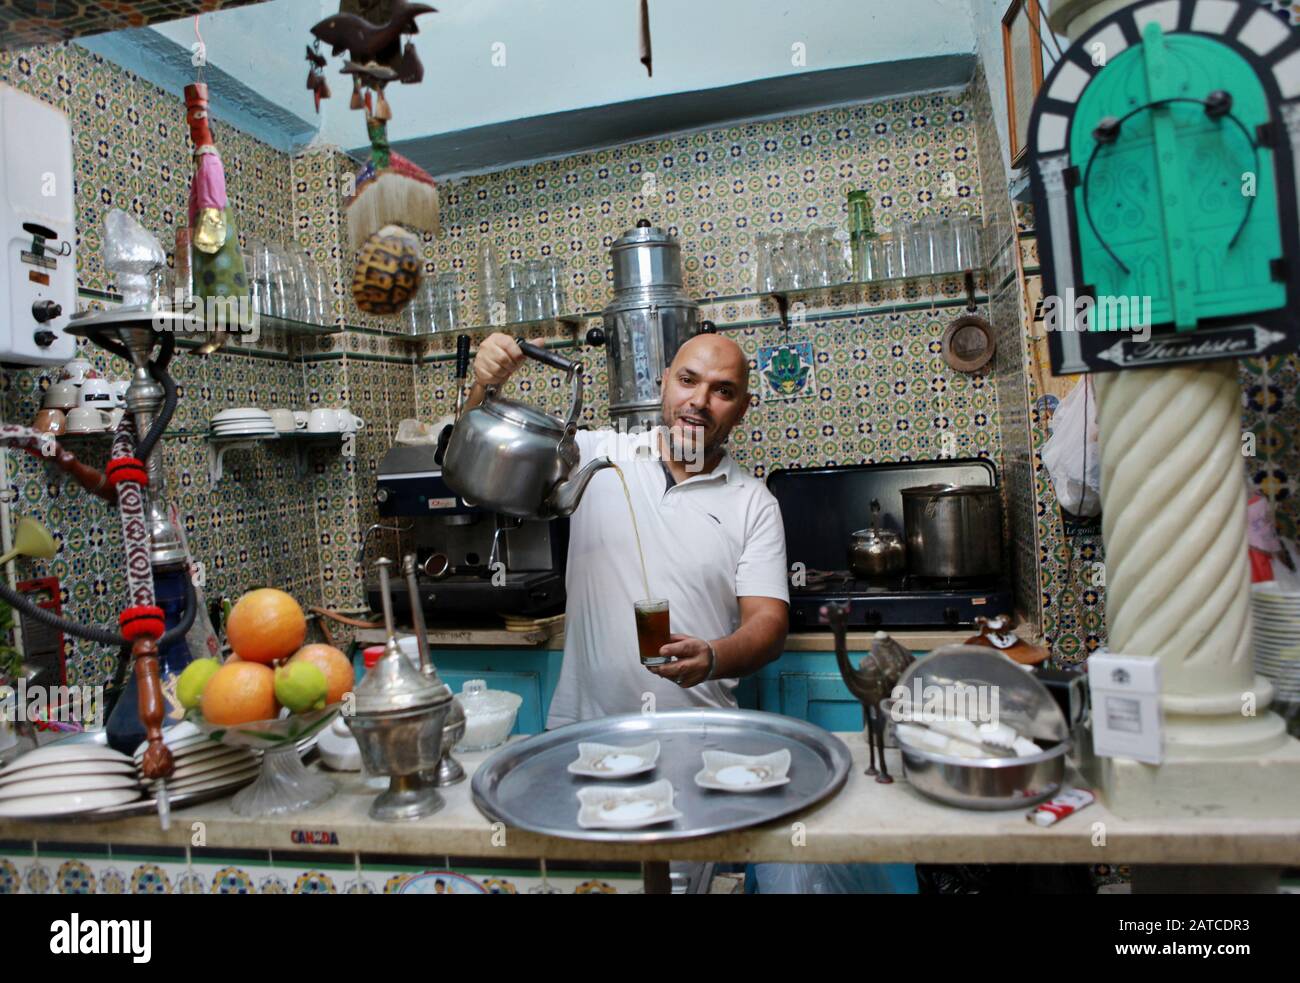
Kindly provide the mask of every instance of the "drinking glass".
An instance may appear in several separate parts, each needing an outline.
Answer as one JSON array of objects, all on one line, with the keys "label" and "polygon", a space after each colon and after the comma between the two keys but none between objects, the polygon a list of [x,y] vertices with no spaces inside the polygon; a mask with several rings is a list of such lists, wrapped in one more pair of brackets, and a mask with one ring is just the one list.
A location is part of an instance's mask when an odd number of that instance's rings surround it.
[{"label": "drinking glass", "polygon": [[530,260],[525,263],[525,278],[526,288],[524,312],[524,320],[529,321],[538,320],[544,318],[544,300],[546,273],[541,260]]},{"label": "drinking glass", "polygon": [[891,276],[899,278],[905,278],[913,275],[916,265],[911,223],[899,223],[892,233],[890,253]]},{"label": "drinking glass", "polygon": [[510,262],[503,265],[503,283],[505,290],[505,315],[507,323],[516,323],[526,320],[525,314],[527,289],[525,281],[523,264],[516,262]]},{"label": "drinking glass", "polygon": [[461,321],[459,306],[459,280],[457,274],[452,271],[438,275],[434,294],[436,330],[442,332],[454,332],[459,330]]},{"label": "drinking glass", "polygon": [[637,631],[640,661],[643,666],[653,666],[666,664],[670,659],[659,654],[662,647],[670,642],[670,608],[668,599],[641,599],[634,602],[635,619]]},{"label": "drinking glass", "polygon": [[919,220],[907,226],[903,244],[905,275],[910,277],[927,275],[935,272],[931,228],[928,220]]},{"label": "drinking glass", "polygon": [[955,257],[958,271],[975,270],[981,266],[981,241],[982,226],[978,217],[963,214],[954,221],[954,234],[956,253]]},{"label": "drinking glass", "polygon": [[786,290],[792,288],[791,260],[786,248],[784,235],[774,234],[770,242],[770,262],[772,273],[772,290]]},{"label": "drinking glass", "polygon": [[841,268],[844,263],[844,252],[835,237],[836,229],[828,225],[821,225],[813,231],[816,243],[816,249],[814,253],[817,286],[829,286],[842,280]]},{"label": "drinking glass", "polygon": [[400,314],[403,333],[413,336],[426,334],[431,331],[434,306],[434,299],[437,287],[435,278],[426,274],[421,277],[420,285],[415,295]]},{"label": "drinking glass", "polygon": [[547,275],[547,290],[548,294],[546,306],[549,312],[546,316],[553,317],[558,317],[568,312],[567,285],[569,281],[569,276],[566,262],[558,257],[553,257],[546,263]]},{"label": "drinking glass", "polygon": [[872,244],[876,252],[877,267],[880,277],[887,279],[893,279],[902,276],[902,261],[898,236],[894,231],[879,234]]},{"label": "drinking glass", "polygon": [[878,277],[875,260],[875,252],[874,245],[876,239],[863,233],[853,233],[850,241],[851,263],[851,275],[853,280],[857,282],[867,282]]},{"label": "drinking glass", "polygon": [[935,273],[947,273],[960,270],[957,257],[957,248],[955,238],[956,230],[953,222],[949,218],[937,217],[931,220],[932,236],[935,254]]},{"label": "drinking glass", "polygon": [[505,301],[503,272],[495,245],[490,239],[484,239],[480,245],[479,262],[479,298],[484,324],[496,324],[493,315],[497,304]]},{"label": "drinking glass", "polygon": [[754,251],[756,276],[755,280],[756,292],[763,293],[769,293],[777,289],[777,286],[773,271],[772,256],[773,235],[769,233],[758,233],[755,237]]},{"label": "drinking glass", "polygon": [[784,234],[784,249],[788,265],[788,288],[794,290],[801,289],[808,285],[806,281],[806,238],[802,232],[792,231]]}]

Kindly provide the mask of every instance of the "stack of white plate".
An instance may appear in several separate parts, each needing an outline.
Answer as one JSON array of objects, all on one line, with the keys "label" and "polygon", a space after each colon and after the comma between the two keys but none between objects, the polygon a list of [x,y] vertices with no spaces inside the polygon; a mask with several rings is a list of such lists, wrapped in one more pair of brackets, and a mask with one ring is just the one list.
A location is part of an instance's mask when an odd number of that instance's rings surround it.
[{"label": "stack of white plate", "polygon": [[1254,624],[1254,648],[1256,671],[1272,681],[1276,689],[1276,699],[1284,703],[1300,704],[1300,591],[1284,591],[1272,582],[1252,584],[1252,604]]},{"label": "stack of white plate", "polygon": [[135,765],[129,757],[106,747],[91,743],[61,743],[38,748],[18,758],[0,772],[0,818],[30,818],[72,815],[125,804],[140,799],[144,793]]},{"label": "stack of white plate", "polygon": [[246,437],[277,436],[278,432],[273,423],[269,412],[255,407],[225,409],[211,418],[211,435],[221,437]]},{"label": "stack of white plate", "polygon": [[[175,769],[166,784],[168,795],[208,793],[241,786],[255,777],[260,766],[260,757],[250,749],[226,746],[212,741],[190,722],[182,722],[164,733],[164,743],[172,750]],[[135,750],[135,762],[137,766],[142,762],[147,742]]]}]

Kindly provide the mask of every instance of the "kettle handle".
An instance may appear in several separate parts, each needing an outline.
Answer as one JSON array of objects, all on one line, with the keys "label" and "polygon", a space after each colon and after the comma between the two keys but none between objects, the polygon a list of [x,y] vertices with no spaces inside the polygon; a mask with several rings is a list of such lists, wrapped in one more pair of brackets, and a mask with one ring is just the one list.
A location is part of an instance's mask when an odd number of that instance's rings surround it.
[{"label": "kettle handle", "polygon": [[577,420],[582,408],[583,382],[584,363],[580,360],[571,360],[528,342],[519,337],[516,341],[523,355],[567,373],[572,380],[572,395],[571,406],[566,423],[566,439],[577,429]]}]

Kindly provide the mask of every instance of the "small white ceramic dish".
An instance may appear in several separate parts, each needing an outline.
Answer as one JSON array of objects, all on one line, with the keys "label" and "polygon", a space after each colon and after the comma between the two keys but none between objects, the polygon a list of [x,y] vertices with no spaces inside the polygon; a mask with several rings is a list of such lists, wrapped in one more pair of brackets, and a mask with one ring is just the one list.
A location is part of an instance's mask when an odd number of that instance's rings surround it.
[{"label": "small white ceramic dish", "polygon": [[670,781],[664,779],[646,785],[628,788],[589,786],[579,790],[580,809],[576,820],[582,828],[631,829],[664,823],[681,817],[682,813],[673,807],[674,790]]},{"label": "small white ceramic dish", "polygon": [[18,758],[0,772],[0,778],[18,771],[47,764],[73,762],[96,762],[109,761],[130,764],[132,760],[125,755],[106,747],[91,743],[81,742],[66,743],[62,741],[34,749]]},{"label": "small white ceramic dish", "polygon": [[579,757],[567,766],[569,773],[586,777],[603,778],[623,778],[647,772],[655,768],[661,750],[659,740],[632,747],[625,747],[594,743],[578,743]]},{"label": "small white ceramic dish", "polygon": [[66,815],[119,805],[134,801],[143,795],[142,790],[138,786],[131,788],[101,790],[69,794],[39,795],[0,802],[0,818],[25,818]]},{"label": "small white ceramic dish", "polygon": [[140,787],[135,775],[83,775],[74,776],[42,777],[12,783],[0,788],[0,802],[42,795],[53,795],[135,787]]},{"label": "small white ceramic dish", "polygon": [[765,790],[786,784],[790,781],[788,774],[791,763],[791,754],[787,748],[765,755],[751,756],[712,750],[702,752],[704,768],[694,776],[696,784],[702,788],[732,792],[752,792]]}]

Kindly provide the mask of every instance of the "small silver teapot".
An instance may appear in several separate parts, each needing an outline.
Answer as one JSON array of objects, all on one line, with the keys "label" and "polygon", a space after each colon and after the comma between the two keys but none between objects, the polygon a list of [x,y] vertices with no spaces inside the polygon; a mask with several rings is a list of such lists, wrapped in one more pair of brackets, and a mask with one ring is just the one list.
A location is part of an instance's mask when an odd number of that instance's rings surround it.
[{"label": "small silver teapot", "polygon": [[498,396],[495,387],[489,387],[482,404],[464,413],[453,427],[443,460],[443,479],[469,505],[508,515],[526,518],[550,518],[572,514],[594,473],[614,465],[608,458],[598,458],[575,472],[580,457],[574,437],[582,407],[582,362],[570,360],[520,339],[516,340],[525,356],[565,372],[571,380],[572,402],[565,422],[532,406]]}]

